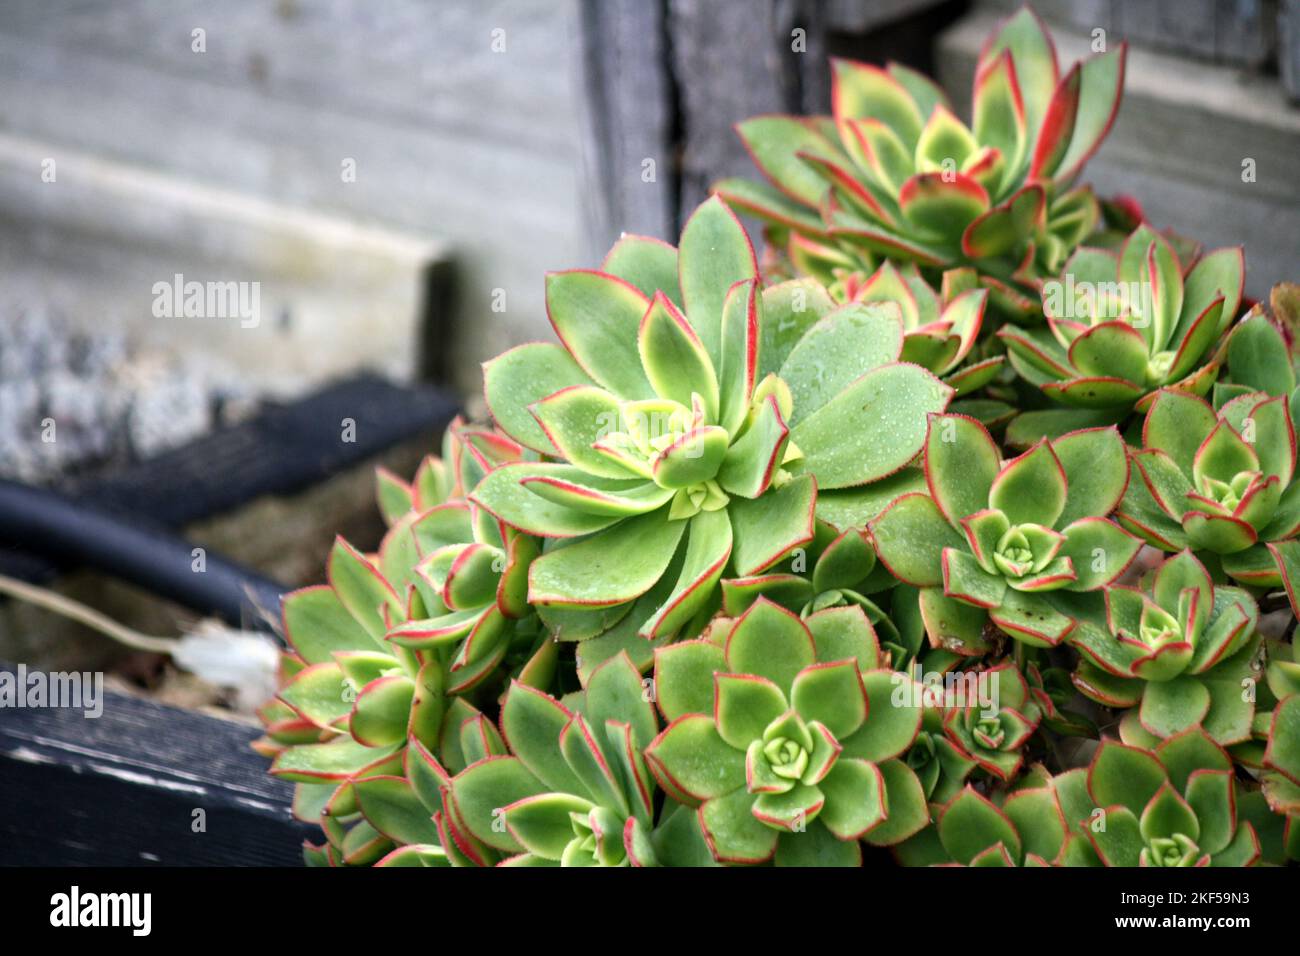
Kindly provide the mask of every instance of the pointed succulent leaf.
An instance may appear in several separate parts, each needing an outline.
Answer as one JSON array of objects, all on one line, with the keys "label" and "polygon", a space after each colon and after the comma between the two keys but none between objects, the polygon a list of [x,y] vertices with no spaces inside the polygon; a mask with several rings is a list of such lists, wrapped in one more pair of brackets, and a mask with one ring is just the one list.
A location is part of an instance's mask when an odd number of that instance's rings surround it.
[{"label": "pointed succulent leaf", "polygon": [[1106,807],[1118,804],[1127,808],[1135,814],[1139,814],[1151,799],[1168,780],[1166,771],[1155,756],[1146,751],[1110,741],[1103,741],[1088,770],[1088,789],[1097,806]]},{"label": "pointed succulent leaf", "polygon": [[658,649],[655,653],[655,680],[656,702],[666,720],[673,721],[688,713],[710,714],[714,705],[714,673],[727,669],[723,649],[717,645],[704,640],[689,640]]},{"label": "pointed succulent leaf", "polygon": [[644,593],[657,582],[669,565],[686,526],[686,521],[670,521],[662,510],[624,520],[615,526],[569,545],[551,550],[532,563],[529,575],[529,601],[536,604],[557,604],[563,606],[598,607],[616,605],[633,599]]},{"label": "pointed succulent leaf", "polygon": [[575,385],[594,385],[593,381],[564,348],[552,343],[530,343],[509,350],[483,366],[485,396],[493,418],[502,429],[518,442],[537,451],[553,454],[557,451],[528,410],[529,406],[549,395]]},{"label": "pointed succulent leaf", "polygon": [[766,678],[783,690],[791,687],[797,673],[815,662],[816,649],[811,634],[799,618],[768,600],[760,598],[733,626],[727,638],[725,650],[727,665],[734,673],[755,675]]},{"label": "pointed succulent leaf", "polygon": [[996,444],[983,425],[965,416],[953,414],[930,415],[926,444],[926,478],[931,496],[949,522],[955,524],[965,517],[983,509],[988,505],[989,492],[1001,468],[1000,454]]},{"label": "pointed succulent leaf", "polygon": [[679,267],[681,288],[686,315],[710,358],[715,369],[720,367],[723,305],[728,292],[735,282],[757,278],[758,270],[752,245],[739,221],[720,199],[714,197],[699,206],[684,226],[679,247]]},{"label": "pointed succulent leaf", "polygon": [[1000,843],[1007,848],[1013,858],[1019,858],[1022,848],[1020,837],[1010,819],[984,797],[968,786],[939,811],[937,821],[938,833],[945,850],[959,863],[968,864],[981,852]]},{"label": "pointed succulent leaf", "polygon": [[817,483],[811,475],[801,475],[755,499],[735,498],[728,504],[727,513],[731,521],[733,540],[733,563],[736,573],[747,576],[766,570],[796,549],[809,543],[814,538],[814,509],[817,498]]},{"label": "pointed succulent leaf", "polygon": [[1004,512],[1012,524],[1032,523],[1051,528],[1064,510],[1067,494],[1067,484],[1065,472],[1050,443],[1041,441],[1019,457],[1008,462],[993,482],[989,496],[989,505]]},{"label": "pointed succulent leaf", "polygon": [[[794,427],[823,408],[865,374],[897,359],[902,347],[902,327],[896,303],[850,303],[828,314],[809,330],[789,354],[778,374],[790,387],[794,402],[790,423]],[[836,356],[833,362],[827,356]]]},{"label": "pointed succulent leaf", "polygon": [[1119,505],[1130,478],[1128,459],[1124,443],[1117,429],[1108,427],[1071,431],[1052,441],[1052,447],[1066,475],[1067,492],[1065,505],[1056,526],[1063,527],[1085,517],[1105,517]]},{"label": "pointed succulent leaf", "polygon": [[739,787],[742,791],[745,778],[744,752],[730,746],[720,735],[714,718],[701,714],[687,714],[673,721],[646,749],[645,758],[653,773],[665,791],[679,798],[698,802],[726,795]]},{"label": "pointed succulent leaf", "polygon": [[642,367],[636,344],[636,331],[650,303],[646,296],[629,283],[610,275],[592,270],[570,270],[548,274],[546,285],[546,296],[548,316],[558,336],[568,351],[592,379],[615,395],[625,399],[649,398],[654,393]]},{"label": "pointed succulent leaf", "polygon": [[624,233],[609,251],[601,265],[600,271],[625,280],[638,289],[649,299],[662,290],[674,304],[680,306],[681,299],[678,287],[678,256],[676,248],[656,238]]},{"label": "pointed succulent leaf", "polygon": [[946,520],[933,499],[926,495],[913,493],[901,496],[868,525],[880,561],[899,579],[915,586],[933,587],[943,584],[941,558],[944,548],[963,549],[963,539]]}]

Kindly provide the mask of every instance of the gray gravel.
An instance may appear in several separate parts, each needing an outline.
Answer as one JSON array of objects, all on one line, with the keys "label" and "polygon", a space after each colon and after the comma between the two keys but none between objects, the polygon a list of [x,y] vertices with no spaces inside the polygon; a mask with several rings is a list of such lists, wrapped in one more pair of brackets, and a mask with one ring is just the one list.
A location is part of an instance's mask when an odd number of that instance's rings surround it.
[{"label": "gray gravel", "polygon": [[111,329],[91,333],[77,329],[44,304],[0,304],[0,476],[44,485],[91,469],[143,459],[203,434],[252,400],[235,371],[200,357],[181,355],[134,341]]}]

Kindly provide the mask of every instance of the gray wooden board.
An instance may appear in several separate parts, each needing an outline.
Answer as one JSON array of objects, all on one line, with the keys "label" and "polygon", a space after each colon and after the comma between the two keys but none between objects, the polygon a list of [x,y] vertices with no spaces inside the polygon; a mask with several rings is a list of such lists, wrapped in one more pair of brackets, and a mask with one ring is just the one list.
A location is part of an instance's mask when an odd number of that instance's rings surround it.
[{"label": "gray wooden board", "polygon": [[[114,693],[106,693],[102,716],[91,719],[78,709],[0,709],[0,865],[293,865],[301,862],[301,844],[304,838],[319,839],[319,830],[291,818],[292,786],[267,774],[268,761],[248,748],[260,732],[254,727]],[[196,810],[203,810],[205,832],[195,832]]]}]

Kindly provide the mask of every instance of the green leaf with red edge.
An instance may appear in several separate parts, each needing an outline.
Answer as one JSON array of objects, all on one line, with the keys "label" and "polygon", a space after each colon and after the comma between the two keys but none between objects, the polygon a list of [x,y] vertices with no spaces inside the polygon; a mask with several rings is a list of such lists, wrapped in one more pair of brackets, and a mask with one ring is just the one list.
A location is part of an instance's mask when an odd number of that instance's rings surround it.
[{"label": "green leaf with red edge", "polygon": [[1022,841],[1023,849],[1026,854],[1033,854],[1049,861],[1056,859],[1064,844],[1068,831],[1066,822],[1056,794],[1050,787],[1032,787],[1015,791],[1008,797],[1002,807],[1003,811],[1014,826]]},{"label": "green leaf with red edge", "polygon": [[1149,682],[1143,695],[1140,712],[1140,720],[1145,729],[1162,738],[1182,732],[1201,723],[1209,709],[1211,701],[1209,692],[1204,684],[1192,677],[1183,676],[1167,681]]},{"label": "green leaf with red edge", "polygon": [[671,445],[658,454],[653,465],[653,478],[660,486],[674,489],[687,488],[715,477],[728,447],[729,437],[725,430],[716,426],[702,426],[686,432]]},{"label": "green leaf with red edge", "polygon": [[1111,321],[1092,326],[1071,342],[1069,353],[1071,364],[1083,374],[1089,376],[1115,376],[1142,385],[1146,382],[1149,358],[1148,346],[1142,336],[1130,323],[1123,321]]},{"label": "green leaf with red edge", "polygon": [[711,713],[714,703],[714,674],[727,668],[722,647],[704,640],[689,640],[659,648],[655,653],[655,669],[654,674],[657,705],[665,718],[672,721],[688,713]]},{"label": "green leaf with red edge", "polygon": [[1130,480],[1130,469],[1124,441],[1115,427],[1071,431],[1052,441],[1052,448],[1066,475],[1067,491],[1065,506],[1056,522],[1058,526],[1064,526],[1085,517],[1099,517],[1109,515],[1118,505]]},{"label": "green leaf with red edge", "polygon": [[832,158],[836,148],[828,142],[803,119],[791,116],[767,115],[751,118],[736,124],[736,131],[756,165],[773,184],[792,198],[809,206],[817,207],[828,187],[828,182],[798,156],[801,151]]},{"label": "green leaf with red edge", "polygon": [[[1005,183],[1013,183],[1027,157],[1028,138],[1025,109],[1018,80],[1018,72],[1009,51],[981,59],[974,82],[973,103],[973,127],[975,136],[980,144],[993,146],[1001,152],[1007,167],[1003,177]],[[1045,109],[1045,100],[1038,110]]]},{"label": "green leaf with red edge", "polygon": [[878,763],[900,756],[913,744],[921,727],[923,714],[919,702],[921,698],[919,685],[909,676],[889,670],[879,669],[862,672],[862,683],[867,699],[867,718],[861,728],[851,735],[840,740],[846,756]]},{"label": "green leaf with red edge", "polygon": [[1082,77],[1080,65],[1076,63],[1056,87],[1049,100],[1041,124],[1037,129],[1028,174],[1028,180],[1050,179],[1060,166],[1072,141],[1082,90]]},{"label": "green leaf with red edge", "polygon": [[615,479],[627,479],[636,477],[634,472],[593,449],[592,445],[612,432],[621,430],[621,403],[613,394],[594,385],[575,385],[550,394],[528,407],[530,412],[547,437],[547,447],[588,474]]},{"label": "green leaf with red edge", "polygon": [[1281,773],[1295,784],[1300,785],[1300,695],[1293,695],[1280,702],[1274,712],[1264,759],[1265,765]]},{"label": "green leaf with red edge", "polygon": [[[775,284],[762,290],[762,322],[759,329],[760,339],[756,380],[760,381],[767,375],[779,370],[791,352],[807,333],[821,318],[834,310],[836,305],[822,285],[813,279],[803,278]],[[728,359],[724,355],[724,369]]]},{"label": "green leaf with red edge", "polygon": [[758,497],[766,491],[778,469],[787,446],[789,430],[780,413],[775,395],[769,395],[759,405],[745,433],[729,447],[718,470],[717,479],[721,487],[728,493],[751,499]]},{"label": "green leaf with red edge", "polygon": [[659,397],[677,402],[687,408],[691,407],[694,393],[703,396],[706,420],[717,421],[719,388],[715,365],[695,331],[687,320],[665,296],[660,293],[653,299],[642,320],[638,332],[638,349],[645,374]]},{"label": "green leaf with red edge", "polygon": [[641,595],[657,582],[671,562],[687,523],[667,520],[667,511],[662,510],[623,520],[611,528],[568,545],[550,550],[532,563],[529,575],[529,599],[531,603],[581,607],[602,607],[623,603]]},{"label": "green leaf with red edge", "polygon": [[552,453],[556,450],[529,411],[529,406],[551,394],[574,385],[593,385],[592,380],[565,349],[553,343],[529,343],[509,350],[483,364],[485,398],[492,417],[505,432],[521,444],[538,451]]},{"label": "green leaf with red edge", "polygon": [[603,730],[608,722],[613,721],[630,727],[633,740],[638,750],[645,748],[657,734],[659,729],[653,706],[649,699],[640,673],[626,653],[621,653],[604,662],[593,671],[587,682],[583,711],[592,726]]},{"label": "green leaf with red edge", "polygon": [[1028,127],[1032,135],[1037,135],[1039,125],[1046,113],[1059,77],[1055,48],[1046,29],[1035,13],[1030,8],[1024,7],[1006,19],[981,52],[979,62],[982,67],[1007,50],[1014,64],[1018,87],[1023,97]]},{"label": "green leaf with red edge", "polygon": [[716,369],[721,365],[722,316],[725,299],[734,282],[757,278],[759,274],[753,248],[740,222],[721,200],[715,197],[698,206],[683,228],[679,248],[679,273],[686,315]]},{"label": "green leaf with red edge", "polygon": [[[793,428],[823,408],[865,374],[897,360],[903,345],[903,329],[896,303],[862,303],[852,302],[838,308],[817,322],[794,347],[779,370],[778,376],[788,384],[794,401],[789,423]],[[826,361],[828,354],[840,357],[834,364]]]},{"label": "green leaf with red edge", "polygon": [[987,507],[989,492],[1000,470],[1001,460],[998,447],[983,425],[967,417],[953,414],[939,415],[930,415],[926,444],[926,478],[933,500],[950,523],[955,524],[963,518]]},{"label": "green leaf with red edge", "polygon": [[984,797],[968,786],[938,812],[937,823],[938,833],[945,850],[959,863],[968,864],[981,852],[1000,843],[1008,849],[1014,859],[1019,859],[1022,852],[1021,839],[1010,819]]},{"label": "green leaf with red edge", "polygon": [[570,793],[586,794],[585,789],[564,760],[559,747],[559,737],[573,714],[550,696],[513,680],[501,708],[501,730],[511,750],[536,777],[550,789]]},{"label": "green leaf with red edge", "polygon": [[761,337],[765,320],[765,298],[756,279],[733,284],[724,301],[722,319],[721,359],[718,371],[720,403],[718,424],[734,435],[745,419],[758,378]]},{"label": "green leaf with red edge", "polygon": [[1237,827],[1237,818],[1234,792],[1235,786],[1232,774],[1227,771],[1203,769],[1192,773],[1185,790],[1186,801],[1197,822],[1199,833],[1196,841],[1201,851],[1214,855],[1229,846]]},{"label": "green leaf with red edge", "polygon": [[601,265],[601,271],[627,281],[649,298],[661,290],[680,308],[681,298],[678,283],[678,255],[675,247],[657,238],[624,233],[607,254]]},{"label": "green leaf with red edge", "polygon": [[287,595],[282,603],[286,639],[296,652],[310,665],[330,661],[333,651],[365,650],[374,651],[380,646],[352,616],[335,591],[328,586],[315,586],[297,590]]},{"label": "green leaf with red edge", "polygon": [[1066,586],[1070,591],[1089,591],[1111,583],[1129,567],[1143,544],[1141,540],[1125,531],[1112,522],[1101,518],[1082,518],[1061,529],[1066,538],[1059,555],[1071,560],[1077,579]]},{"label": "green leaf with red edge", "polygon": [[571,814],[587,815],[595,806],[589,801],[569,793],[558,792],[526,797],[504,808],[505,823],[510,832],[529,852],[550,860],[561,860],[566,847],[575,838]]},{"label": "green leaf with red edge", "polygon": [[832,110],[836,119],[875,119],[886,125],[910,151],[914,148],[923,126],[924,119],[914,100],[902,83],[882,69],[865,63],[833,58],[831,62],[832,70]]},{"label": "green leaf with red edge", "polygon": [[782,228],[789,228],[801,234],[818,236],[824,233],[825,228],[816,210],[799,203],[768,183],[732,176],[712,184],[711,192],[739,212],[751,215]]},{"label": "green leaf with red edge", "polygon": [[787,711],[789,704],[782,689],[766,678],[751,674],[737,673],[719,673],[714,675],[715,691],[714,713],[718,733],[727,744],[738,750],[747,750],[753,742],[760,740],[766,727]]},{"label": "green leaf with red edge", "polygon": [[1146,324],[1139,329],[1150,345],[1153,355],[1166,348],[1182,308],[1183,294],[1183,284],[1181,266],[1173,249],[1165,239],[1157,235],[1151,243],[1145,254],[1140,274],[1141,280],[1148,286],[1150,315],[1142,314],[1137,321],[1147,320]]},{"label": "green leaf with red edge", "polygon": [[1254,430],[1249,437],[1259,459],[1261,470],[1265,476],[1277,476],[1283,489],[1289,486],[1295,472],[1296,450],[1296,438],[1294,426],[1288,407],[1288,397],[1276,396],[1254,404],[1250,410],[1247,419],[1242,428]]},{"label": "green leaf with red edge", "polygon": [[1123,89],[1127,44],[1122,42],[1117,48],[1083,62],[1080,68],[1080,98],[1070,145],[1058,168],[1056,182],[1068,182],[1073,180],[1107,135],[1118,111]]},{"label": "green leaf with red edge", "polygon": [[790,688],[796,674],[816,661],[816,650],[812,636],[799,618],[777,605],[765,599],[759,599],[734,625],[727,638],[725,653],[728,668],[735,673],[750,674],[767,678],[783,690]]},{"label": "green leaf with red edge", "polygon": [[1255,311],[1242,320],[1232,331],[1227,344],[1228,365],[1233,383],[1246,385],[1274,396],[1289,396],[1296,386],[1296,380],[1285,338],[1282,332],[1266,313]]},{"label": "green leaf with red edge", "polygon": [[1138,867],[1146,842],[1141,835],[1138,814],[1124,805],[1101,806],[1105,814],[1105,826],[1097,828],[1088,825],[1085,832],[1104,865],[1114,867]]},{"label": "green leaf with red edge", "polygon": [[416,795],[411,785],[405,778],[397,776],[375,776],[354,781],[353,786],[361,812],[374,828],[398,844],[437,844],[440,839],[430,813]]},{"label": "green leaf with red edge", "polygon": [[1174,735],[1160,742],[1155,751],[1175,788],[1181,792],[1185,792],[1190,777],[1196,770],[1226,771],[1232,768],[1232,758],[1199,727]]},{"label": "green leaf with red edge", "polygon": [[930,114],[918,138],[915,151],[918,168],[930,170],[938,168],[961,169],[969,156],[978,150],[980,143],[967,127],[946,107],[940,106]]},{"label": "green leaf with red edge", "polygon": [[1045,221],[1046,209],[1046,196],[1042,187],[1035,184],[1019,190],[971,222],[962,234],[962,251],[972,259],[991,258],[1009,253],[1028,240]]},{"label": "green leaf with red edge", "polygon": [[382,639],[386,631],[384,608],[397,624],[405,619],[405,610],[400,599],[392,587],[370,561],[342,538],[337,537],[328,558],[328,576],[330,584],[339,600],[359,625],[374,639]]},{"label": "green leaf with red edge", "polygon": [[872,846],[893,846],[921,831],[930,823],[930,814],[921,782],[913,771],[902,760],[892,759],[877,763],[884,783],[885,801],[888,815],[886,819],[872,828],[863,839]]},{"label": "green leaf with red edge", "polygon": [[739,788],[743,791],[745,779],[744,752],[729,746],[720,735],[714,719],[703,714],[688,714],[674,720],[646,749],[645,758],[654,775],[665,791],[680,800],[701,801],[723,796]]},{"label": "green leaf with red edge", "polygon": [[801,670],[794,678],[791,693],[791,702],[794,708],[804,719],[821,723],[840,741],[854,734],[867,718],[867,700],[856,661],[842,660],[811,665]]},{"label": "green leaf with red edge", "polygon": [[690,519],[686,546],[679,576],[672,592],[642,627],[642,632],[652,638],[667,636],[679,631],[715,593],[717,583],[732,552],[733,539],[731,521],[725,511],[699,512]]},{"label": "green leaf with red edge", "polygon": [[960,172],[927,172],[913,176],[905,182],[899,192],[899,204],[903,217],[913,226],[932,237],[954,240],[976,219],[990,209],[991,205],[987,191],[975,179]]},{"label": "green leaf with red edge", "polygon": [[1221,481],[1231,481],[1239,473],[1245,471],[1259,471],[1260,459],[1251,445],[1232,429],[1231,424],[1221,420],[1197,450],[1192,460],[1192,481],[1199,487],[1204,476]]},{"label": "green leaf with red edge", "polygon": [[991,646],[984,633],[988,617],[986,610],[946,596],[939,587],[923,587],[920,591],[919,603],[922,618],[932,646],[964,655],[980,654],[986,652]]},{"label": "green leaf with red edge", "polygon": [[996,608],[1002,603],[1007,589],[1007,582],[1004,576],[986,571],[969,551],[946,547],[942,554],[944,581],[943,587],[945,595],[983,608]]},{"label": "green leaf with red edge", "polygon": [[904,495],[897,499],[868,525],[878,557],[894,576],[910,584],[925,587],[936,587],[942,584],[941,554],[945,548],[963,549],[964,540],[944,518],[934,500],[926,495],[915,493]]},{"label": "green leaf with red edge", "polygon": [[1146,392],[1144,387],[1115,376],[1086,376],[1059,382],[1048,382],[1042,386],[1044,393],[1065,404],[1082,409],[1107,409],[1130,405],[1139,399]]},{"label": "green leaf with red edge", "polygon": [[881,649],[874,629],[862,608],[855,604],[826,608],[810,615],[804,622],[813,637],[816,650],[816,659],[821,662],[845,660],[855,660],[863,673],[881,665]]},{"label": "green leaf with red edge", "polygon": [[992,484],[989,495],[989,506],[1003,511],[1012,524],[1035,523],[1051,528],[1064,510],[1067,493],[1066,475],[1060,461],[1048,441],[1040,441],[1023,454],[1007,463]]},{"label": "green leaf with red edge", "polygon": [[599,384],[623,399],[652,398],[653,390],[644,372],[636,346],[635,332],[651,302],[637,289],[622,279],[592,270],[570,270],[548,274],[546,281],[546,298],[548,314],[557,334],[568,351],[583,369]]},{"label": "green leaf with red edge", "polygon": [[1167,774],[1157,757],[1149,752],[1104,739],[1088,769],[1088,789],[1097,806],[1106,807],[1118,804],[1126,807],[1135,814],[1140,814],[1150,800],[1168,780]]},{"label": "green leaf with red edge", "polygon": [[[622,782],[611,765],[601,744],[597,741],[587,720],[580,714],[575,714],[561,733],[559,740],[560,748],[565,760],[584,786],[585,792],[590,793],[596,803],[624,815],[630,814],[632,809]],[[601,726],[602,736],[605,729]]]},{"label": "green leaf with red edge", "polygon": [[310,666],[298,672],[279,691],[278,697],[308,720],[322,728],[336,729],[336,722],[346,717],[353,708],[348,691],[350,686],[341,668],[333,660]]},{"label": "green leaf with red edge", "polygon": [[814,537],[814,512],[817,495],[817,483],[811,475],[802,475],[792,479],[778,489],[772,489],[755,499],[733,498],[726,511],[731,520],[733,540],[732,564],[737,574],[747,576],[767,569],[785,557],[793,550],[809,543]]},{"label": "green leaf with red edge", "polygon": [[1054,647],[1067,637],[1076,626],[1076,619],[1056,609],[1044,598],[1035,594],[1008,588],[1001,604],[989,612],[990,619],[999,627],[1024,643],[1041,647]]},{"label": "green leaf with red edge", "polygon": [[523,852],[524,848],[510,833],[496,825],[507,807],[527,797],[545,794],[546,788],[517,758],[510,756],[488,757],[472,764],[452,779],[451,790],[460,821],[474,837],[491,847],[509,852]]},{"label": "green leaf with red edge", "polygon": [[1177,834],[1182,834],[1194,842],[1200,837],[1200,828],[1195,813],[1183,798],[1167,782],[1152,798],[1140,815],[1140,832],[1148,843],[1157,839],[1171,839]]},{"label": "green leaf with red edge", "polygon": [[362,687],[355,700],[349,722],[349,729],[357,740],[372,747],[390,746],[406,739],[410,714],[415,688],[413,681],[402,675],[390,675],[378,678]]},{"label": "green leaf with red edge", "polygon": [[[594,484],[594,479],[580,469],[566,464],[532,462],[501,466],[489,473],[471,493],[470,500],[510,526],[526,533],[546,537],[573,537],[592,534],[620,521],[618,514],[601,514],[584,511],[549,500],[532,491],[520,481],[525,478],[543,477],[590,487]],[[629,484],[614,487],[629,488]]]},{"label": "green leaf with red edge", "polygon": [[884,780],[880,769],[873,763],[853,758],[841,757],[818,785],[825,797],[825,804],[817,818],[829,831],[841,840],[858,839],[886,820],[887,812]]}]

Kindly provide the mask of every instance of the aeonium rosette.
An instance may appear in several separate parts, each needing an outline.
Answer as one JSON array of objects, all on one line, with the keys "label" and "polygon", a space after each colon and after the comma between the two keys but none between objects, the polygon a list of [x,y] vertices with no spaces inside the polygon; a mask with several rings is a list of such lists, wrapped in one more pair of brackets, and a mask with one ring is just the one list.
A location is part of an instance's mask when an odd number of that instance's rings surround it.
[{"label": "aeonium rosette", "polygon": [[1053,592],[1092,592],[1114,581],[1135,558],[1141,542],[1106,518],[1120,500],[1129,477],[1124,442],[1113,427],[1071,432],[1053,441],[1043,439],[1019,457],[1003,464],[998,447],[982,424],[961,415],[932,414],[924,459],[929,493],[904,494],[868,525],[879,557],[897,578],[919,587],[919,606],[932,644],[963,654],[983,654],[994,646],[985,626],[989,621],[1014,638],[1036,646],[1057,646],[1077,623],[1068,602],[1053,599]]},{"label": "aeonium rosette", "polygon": [[1127,238],[1118,252],[1085,247],[1073,254],[1059,277],[1044,284],[1042,296],[1048,328],[1004,328],[997,333],[1007,346],[1010,361],[1020,376],[1069,409],[1029,412],[1035,428],[1055,433],[1083,408],[1112,413],[1115,422],[1135,405],[1145,411],[1157,389],[1168,387],[1200,395],[1208,394],[1221,366],[1215,348],[1238,314],[1244,281],[1244,259],[1240,247],[1214,250],[1183,263],[1169,241],[1144,223]]},{"label": "aeonium rosette", "polygon": [[888,670],[872,627],[858,606],[829,607],[803,620],[762,598],[739,619],[701,639],[676,643],[657,651],[655,671],[657,702],[669,725],[646,750],[646,760],[666,793],[696,810],[712,856],[720,862],[759,863],[774,859],[778,865],[858,865],[861,861],[860,838],[874,845],[891,845],[920,830],[928,821],[924,792],[914,773],[898,758],[915,739],[920,723],[919,693],[898,695],[899,682],[914,684],[909,677]]},{"label": "aeonium rosette", "polygon": [[1151,575],[1145,590],[1117,586],[1106,590],[1106,628],[1084,620],[1068,639],[1082,656],[1073,681],[1083,695],[1112,708],[1130,708],[1120,729],[1125,741],[1147,746],[1198,725],[1218,743],[1225,746],[1249,739],[1255,710],[1254,697],[1241,691],[1253,677],[1252,662],[1260,642],[1255,630],[1260,615],[1254,599],[1240,588],[1214,584],[1206,568],[1186,549],[1162,563]]},{"label": "aeonium rosette", "polygon": [[770,185],[729,178],[713,188],[733,206],[763,218],[798,267],[815,274],[872,270],[877,256],[938,268],[974,263],[999,308],[1018,320],[1040,319],[1034,288],[1041,278],[1055,274],[1070,252],[1096,228],[1101,213],[1089,188],[1070,186],[1110,129],[1122,95],[1125,45],[1074,66],[1062,77],[1053,42],[1039,20],[1026,8],[1007,20],[986,43],[976,68],[971,128],[955,117],[944,93],[931,80],[895,63],[884,68],[846,60],[832,61],[832,117],[757,116],[738,125],[738,133]]},{"label": "aeonium rosette", "polygon": [[1295,482],[1296,446],[1295,431],[1287,398],[1250,391],[1232,398],[1217,410],[1195,396],[1166,389],[1158,393],[1143,422],[1141,449],[1132,452],[1135,475],[1119,508],[1117,519],[1127,528],[1166,552],[1187,548],[1217,556],[1225,573],[1246,585],[1278,588],[1291,579],[1297,552],[1292,542],[1300,532],[1300,482]]},{"label": "aeonium rosette", "polygon": [[550,460],[497,468],[471,493],[470,500],[518,531],[550,539],[543,554],[530,566],[528,597],[563,637],[587,638],[614,624],[666,575],[676,583],[657,606],[637,610],[640,631],[650,637],[672,634],[711,615],[724,568],[742,577],[766,569],[812,539],[817,491],[861,485],[894,473],[914,457],[924,441],[924,413],[945,408],[952,391],[924,369],[898,360],[905,340],[897,304],[849,305],[828,312],[784,304],[778,320],[767,321],[752,246],[735,216],[716,198],[699,207],[683,231],[680,250],[656,241],[625,236],[597,270],[553,273],[547,283],[548,313],[562,344],[531,344],[514,349],[485,366],[487,402],[501,429]]}]

